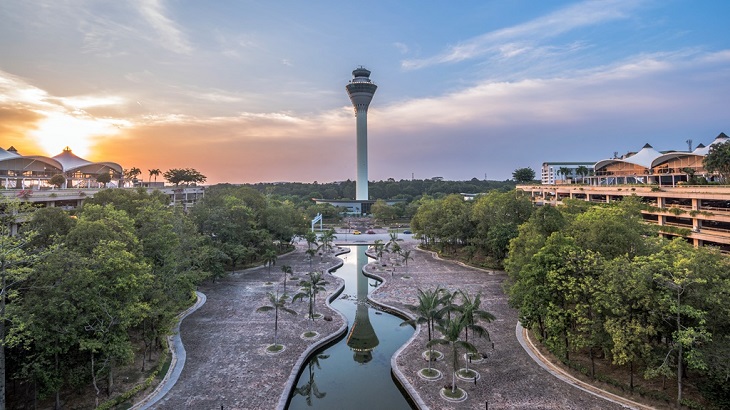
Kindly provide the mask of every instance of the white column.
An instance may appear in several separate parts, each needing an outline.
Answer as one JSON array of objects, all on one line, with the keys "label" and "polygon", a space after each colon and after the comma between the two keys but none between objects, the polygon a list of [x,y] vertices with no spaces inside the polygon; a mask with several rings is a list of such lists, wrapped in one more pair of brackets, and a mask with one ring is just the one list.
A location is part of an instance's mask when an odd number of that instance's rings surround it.
[{"label": "white column", "polygon": [[357,152],[357,169],[356,192],[356,200],[369,200],[368,189],[368,175],[367,128],[367,106],[358,106],[356,113]]}]

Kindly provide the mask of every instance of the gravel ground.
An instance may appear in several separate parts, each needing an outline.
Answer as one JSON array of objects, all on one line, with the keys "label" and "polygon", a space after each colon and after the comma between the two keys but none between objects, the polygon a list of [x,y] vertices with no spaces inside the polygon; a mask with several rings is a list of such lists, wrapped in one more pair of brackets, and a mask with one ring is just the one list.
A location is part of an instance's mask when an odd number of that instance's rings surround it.
[{"label": "gravel ground", "polygon": [[394,275],[375,264],[366,265],[365,272],[384,278],[385,282],[370,295],[374,301],[406,311],[405,304],[417,304],[416,292],[418,288],[425,290],[440,286],[451,291],[463,289],[471,294],[482,293],[482,309],[490,312],[496,316],[496,320],[483,326],[489,331],[494,348],[485,340],[469,340],[482,352],[488,353],[489,357],[485,361],[469,366],[480,373],[480,379],[475,383],[471,381],[457,381],[457,385],[468,393],[467,401],[457,403],[450,403],[440,397],[439,392],[444,385],[451,384],[450,365],[450,353],[445,346],[437,349],[447,354],[446,359],[438,362],[433,366],[444,374],[444,378],[437,381],[425,381],[417,375],[418,370],[427,367],[427,361],[420,356],[426,349],[427,331],[418,332],[414,341],[405,348],[395,360],[400,371],[430,409],[485,409],[487,401],[490,409],[611,409],[624,408],[566,384],[547,372],[534,362],[521,346],[515,335],[517,312],[507,305],[507,299],[502,290],[502,284],[506,277],[505,273],[482,271],[453,262],[440,260],[431,253],[417,250],[415,241],[401,245],[406,249],[413,249],[414,261],[409,261],[407,270],[398,266]]},{"label": "gravel ground", "polygon": [[[181,335],[187,354],[186,364],[178,381],[168,394],[153,407],[160,409],[273,409],[278,407],[289,379],[296,376],[296,370],[307,349],[328,336],[335,336],[345,331],[345,321],[339,314],[325,305],[323,294],[318,299],[318,305],[315,311],[331,317],[333,321],[317,320],[313,322],[306,319],[307,303],[302,301],[290,306],[299,313],[295,316],[280,312],[278,340],[287,347],[284,352],[269,356],[265,350],[274,340],[274,312],[256,312],[256,308],[269,304],[266,292],[282,291],[283,276],[281,265],[292,265],[296,281],[288,280],[287,290],[290,294],[298,288],[295,283],[304,278],[310,267],[303,253],[305,247],[300,247],[296,252],[280,257],[270,274],[268,268],[261,267],[240,272],[200,288],[207,297],[207,303],[182,322]],[[341,261],[332,254],[321,259],[316,256],[313,266],[314,270],[333,268]],[[340,279],[328,274],[327,294],[332,294],[341,284]],[[300,336],[309,329],[319,332],[320,336],[315,341],[305,341]]]},{"label": "gravel ground", "polygon": [[[320,296],[316,311],[331,317],[332,321],[318,320],[313,323],[305,319],[306,301],[292,306],[299,313],[296,317],[285,313],[279,315],[279,342],[286,346],[286,350],[276,355],[267,355],[264,348],[273,343],[274,312],[261,313],[254,310],[268,303],[267,292],[275,292],[283,280],[282,265],[291,265],[297,278],[303,278],[310,269],[304,255],[305,245],[299,244],[296,251],[280,257],[271,271],[263,267],[243,271],[202,287],[200,291],[207,295],[207,303],[182,323],[181,334],[187,354],[186,364],[177,383],[163,399],[153,407],[160,409],[283,409],[287,394],[306,355],[327,339],[335,338],[347,330],[343,317],[324,304],[324,297]],[[470,365],[481,375],[479,381],[458,381],[457,385],[468,392],[468,400],[458,403],[448,402],[439,396],[440,389],[451,382],[448,358],[433,365],[445,375],[440,381],[426,381],[417,376],[418,370],[428,365],[422,357],[427,336],[426,332],[417,332],[412,342],[403,348],[394,359],[395,373],[403,376],[406,388],[415,393],[422,408],[441,409],[485,409],[487,401],[489,409],[603,409],[624,408],[562,382],[535,363],[520,345],[515,335],[517,312],[509,307],[501,286],[506,276],[499,272],[486,272],[436,258],[430,253],[416,250],[417,241],[401,242],[403,249],[414,249],[407,268],[398,266],[394,273],[373,262],[365,267],[367,273],[384,278],[384,283],[370,295],[374,302],[406,311],[404,305],[416,303],[416,289],[432,289],[439,285],[450,290],[464,289],[473,294],[482,292],[482,308],[494,314],[498,319],[486,325],[494,342],[494,351],[487,341],[474,341],[480,352],[488,352],[490,357],[483,362]],[[327,270],[338,266],[340,260],[332,254],[314,260],[314,270]],[[339,278],[327,274],[329,296],[343,285]],[[303,340],[299,335],[313,329],[321,334],[316,340]],[[295,287],[289,280],[288,291],[292,292]]]}]

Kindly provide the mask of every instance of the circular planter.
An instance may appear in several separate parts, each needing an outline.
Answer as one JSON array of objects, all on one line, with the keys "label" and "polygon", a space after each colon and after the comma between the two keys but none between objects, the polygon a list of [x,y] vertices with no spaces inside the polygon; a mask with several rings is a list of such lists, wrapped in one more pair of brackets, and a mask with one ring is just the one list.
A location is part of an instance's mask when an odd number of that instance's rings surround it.
[{"label": "circular planter", "polygon": [[[433,356],[432,361],[437,362],[443,360],[444,356],[444,354],[439,351],[435,350],[432,351]],[[429,351],[427,350],[422,353],[422,357],[427,361],[429,360]]]},{"label": "circular planter", "polygon": [[456,372],[456,376],[459,380],[466,381],[471,381],[478,380],[481,378],[480,373],[472,369],[467,370],[466,368],[461,368]]},{"label": "circular planter", "polygon": [[451,389],[441,388],[440,393],[441,398],[450,402],[464,402],[467,398],[467,392],[462,389],[458,387],[455,390],[455,394],[452,396]]},{"label": "circular planter", "polygon": [[279,344],[275,345],[273,345],[273,344],[268,346],[264,349],[266,354],[269,355],[277,355],[285,351],[287,346]]},{"label": "circular planter", "polygon": [[319,337],[319,333],[315,331],[307,331],[309,332],[305,332],[300,335],[300,338],[304,340],[311,340],[315,339]]},{"label": "circular planter", "polygon": [[470,357],[471,359],[470,363],[475,364],[481,363],[485,360],[484,356],[483,356],[479,353],[471,354],[473,353],[465,353],[463,356],[466,361],[469,361]]},{"label": "circular planter", "polygon": [[443,376],[442,372],[437,369],[432,368],[431,370],[430,368],[431,374],[428,373],[430,369],[426,368],[423,368],[418,371],[418,376],[422,379],[430,381],[434,381],[439,380],[443,378]]}]

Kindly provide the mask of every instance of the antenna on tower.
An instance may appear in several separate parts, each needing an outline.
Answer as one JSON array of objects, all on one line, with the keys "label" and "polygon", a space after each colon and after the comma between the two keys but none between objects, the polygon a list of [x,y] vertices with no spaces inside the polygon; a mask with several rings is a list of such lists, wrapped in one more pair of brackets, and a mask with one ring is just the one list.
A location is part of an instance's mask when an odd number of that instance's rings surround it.
[{"label": "antenna on tower", "polygon": [[693,141],[692,139],[689,139],[685,141],[688,145],[688,151],[690,152],[692,151],[692,147]]}]

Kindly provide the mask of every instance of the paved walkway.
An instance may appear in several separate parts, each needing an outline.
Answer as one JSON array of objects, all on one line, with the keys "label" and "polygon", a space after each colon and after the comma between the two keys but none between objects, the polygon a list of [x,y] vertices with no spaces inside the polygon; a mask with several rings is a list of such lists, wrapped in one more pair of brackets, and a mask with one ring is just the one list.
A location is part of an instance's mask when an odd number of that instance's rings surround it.
[{"label": "paved walkway", "polygon": [[[299,245],[297,251],[280,257],[271,271],[262,267],[239,272],[200,289],[207,297],[207,303],[182,322],[181,335],[188,357],[178,381],[154,407],[160,409],[265,409],[283,408],[289,391],[307,355],[325,341],[337,337],[348,329],[344,319],[320,298],[316,311],[331,317],[332,321],[318,320],[313,323],[305,319],[306,303],[293,304],[299,315],[279,314],[279,340],[287,349],[278,355],[267,355],[264,348],[273,342],[273,313],[254,312],[258,307],[268,304],[266,294],[281,289],[282,265],[291,265],[297,278],[303,278],[310,268],[304,254],[305,245]],[[439,285],[450,290],[464,289],[473,294],[482,292],[482,308],[493,313],[498,318],[486,326],[495,344],[492,352],[491,343],[476,343],[480,352],[489,352],[489,358],[482,363],[471,365],[482,375],[478,381],[461,381],[456,384],[465,389],[470,397],[464,403],[449,403],[439,396],[439,389],[450,382],[450,377],[436,381],[424,381],[416,373],[428,363],[421,357],[427,336],[425,332],[416,332],[411,342],[402,348],[392,360],[394,372],[414,395],[421,408],[442,409],[483,409],[488,401],[490,409],[615,409],[627,407],[576,388],[553,376],[534,361],[515,337],[516,311],[508,307],[502,288],[505,274],[479,270],[436,258],[430,253],[418,250],[414,241],[404,241],[401,246],[412,251],[408,267],[397,267],[395,273],[373,262],[365,267],[366,272],[385,280],[370,296],[374,302],[406,311],[405,304],[415,304],[417,288],[432,289]],[[341,261],[332,254],[313,260],[312,270],[327,270],[337,266]],[[343,286],[340,279],[327,274],[327,291],[332,297]],[[315,330],[321,334],[316,340],[304,340],[299,336],[307,330]],[[440,361],[433,366],[448,375],[448,361]],[[290,281],[287,289],[291,294],[294,281]]]}]

